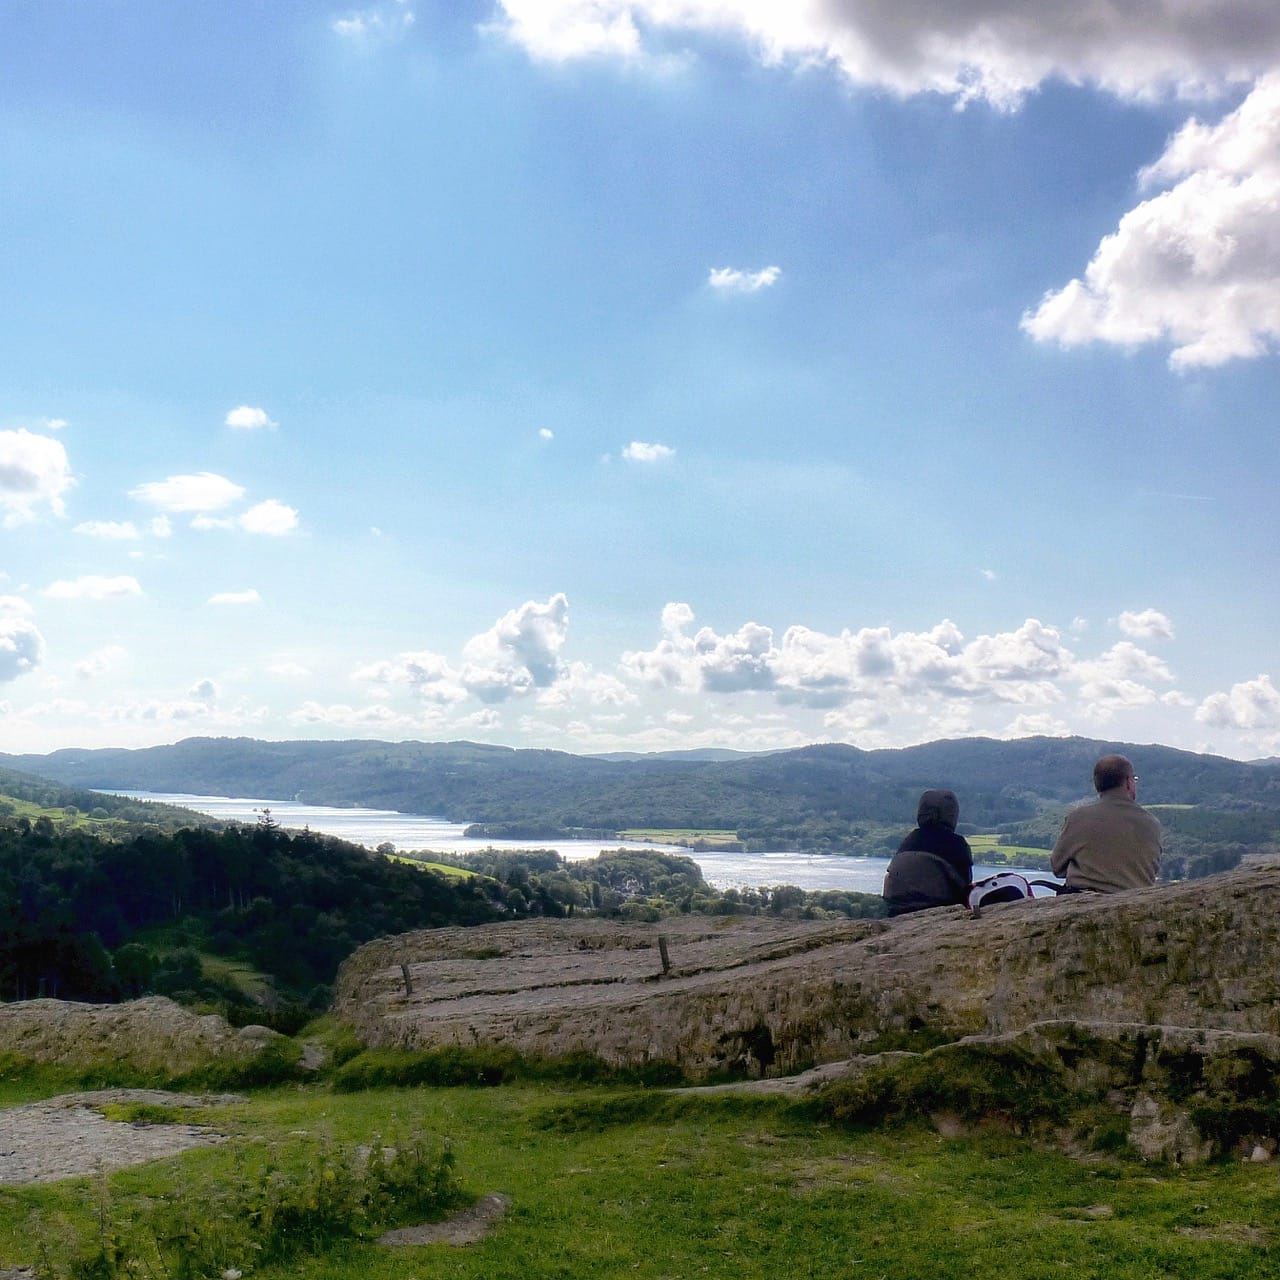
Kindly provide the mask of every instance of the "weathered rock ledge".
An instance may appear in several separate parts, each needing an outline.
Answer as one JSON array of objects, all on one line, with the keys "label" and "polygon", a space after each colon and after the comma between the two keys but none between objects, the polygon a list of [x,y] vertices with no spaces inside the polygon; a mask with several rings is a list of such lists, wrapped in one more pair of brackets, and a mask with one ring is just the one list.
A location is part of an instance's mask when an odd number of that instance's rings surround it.
[{"label": "weathered rock ledge", "polygon": [[247,1064],[269,1044],[284,1039],[266,1027],[256,1026],[234,1029],[220,1015],[198,1015],[163,997],[148,997],[115,1005],[101,1005],[45,999],[0,1004],[0,1052],[30,1063],[64,1066],[80,1071],[124,1066],[139,1072],[179,1077],[217,1061]]},{"label": "weathered rock ledge", "polygon": [[[671,1060],[692,1075],[729,1071],[773,1077],[856,1056],[886,1032],[928,1031],[943,1039],[1012,1033],[1049,1019],[1280,1035],[1280,867],[1264,865],[1206,879],[1109,896],[1077,895],[989,907],[977,918],[957,907],[892,920],[833,922],[684,917],[649,926],[595,920],[540,921],[412,933],[367,944],[347,960],[338,977],[335,1010],[369,1045],[429,1048],[499,1044],[531,1054],[591,1053],[619,1066]],[[666,940],[671,965],[664,973],[658,938]]]}]

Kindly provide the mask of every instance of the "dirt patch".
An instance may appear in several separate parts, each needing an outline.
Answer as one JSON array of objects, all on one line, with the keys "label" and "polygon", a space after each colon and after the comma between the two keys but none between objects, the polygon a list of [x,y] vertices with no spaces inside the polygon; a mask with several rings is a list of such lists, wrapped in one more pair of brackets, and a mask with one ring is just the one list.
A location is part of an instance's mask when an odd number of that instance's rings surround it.
[{"label": "dirt patch", "polygon": [[113,1103],[149,1103],[174,1108],[197,1108],[240,1100],[230,1095],[203,1097],[156,1090],[113,1089],[65,1095],[0,1111],[0,1186],[24,1185],[91,1175],[173,1155],[189,1149],[223,1142],[224,1136],[204,1126],[181,1124],[132,1124],[107,1119],[97,1108]]},{"label": "dirt patch", "polygon": [[386,1232],[379,1240],[380,1244],[388,1246],[407,1246],[439,1243],[460,1246],[477,1243],[488,1235],[510,1206],[510,1198],[500,1193],[492,1193],[483,1197],[474,1204],[452,1214],[440,1221]]}]

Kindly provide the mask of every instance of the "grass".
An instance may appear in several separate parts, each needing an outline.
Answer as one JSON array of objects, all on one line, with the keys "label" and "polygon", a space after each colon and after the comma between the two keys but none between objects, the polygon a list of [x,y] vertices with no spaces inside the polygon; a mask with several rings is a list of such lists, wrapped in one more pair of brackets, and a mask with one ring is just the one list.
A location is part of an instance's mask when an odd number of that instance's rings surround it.
[{"label": "grass", "polygon": [[424,870],[430,870],[454,879],[474,879],[480,874],[468,869],[430,860],[429,855],[419,856],[398,853],[387,855],[390,861],[408,864]]},{"label": "grass", "polygon": [[718,844],[736,844],[739,840],[736,830],[694,828],[662,829],[645,828],[647,829],[629,829],[618,832],[618,839],[625,841],[639,841],[656,843],[675,844],[691,841],[698,841],[713,849]]},{"label": "grass", "polygon": [[[919,1126],[867,1132],[819,1122],[775,1100],[522,1083],[498,1088],[379,1088],[339,1095],[317,1084],[255,1090],[245,1102],[199,1115],[231,1135],[229,1143],[117,1173],[105,1181],[114,1208],[138,1216],[182,1192],[185,1202],[224,1203],[226,1188],[267,1167],[300,1168],[319,1144],[369,1144],[400,1132],[449,1141],[464,1190],[474,1196],[496,1191],[510,1196],[511,1210],[489,1237],[464,1249],[433,1245],[394,1250],[351,1239],[277,1265],[254,1266],[254,1257],[225,1259],[223,1264],[266,1279],[303,1276],[316,1280],[407,1280],[425,1276],[491,1280],[589,1276],[666,1280],[701,1276],[753,1280],[840,1276],[951,1280],[976,1274],[1025,1280],[1070,1275],[1088,1280],[1144,1280],[1164,1276],[1252,1280],[1280,1275],[1280,1182],[1271,1166],[1232,1163],[1186,1169],[1143,1165],[1119,1155],[1076,1160],[1003,1133],[949,1141]],[[34,1263],[73,1240],[94,1241],[97,1194],[91,1179],[27,1188],[0,1188],[0,1264]]]},{"label": "grass", "polygon": [[998,862],[1014,865],[1025,865],[1020,859],[1035,861],[1047,859],[1050,851],[1043,848],[1001,844],[999,836],[994,834],[978,834],[965,837],[974,855],[975,860],[989,865]]}]

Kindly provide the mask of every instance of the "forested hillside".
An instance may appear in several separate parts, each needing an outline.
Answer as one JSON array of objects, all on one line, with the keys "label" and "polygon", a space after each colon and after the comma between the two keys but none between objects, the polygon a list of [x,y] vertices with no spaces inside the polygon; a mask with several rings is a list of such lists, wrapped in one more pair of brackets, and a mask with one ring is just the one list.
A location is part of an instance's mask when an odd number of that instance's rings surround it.
[{"label": "forested hillside", "polygon": [[1253,827],[1280,831],[1280,765],[1245,763],[1163,747],[1128,745],[1077,738],[961,739],[896,750],[865,751],[838,743],[728,760],[651,757],[617,760],[463,743],[295,742],[195,738],[170,746],[139,750],[59,751],[48,756],[3,756],[10,765],[78,786],[236,795],[379,807],[483,824],[490,834],[548,838],[571,831],[698,827],[736,831],[750,848],[793,847],[846,850],[861,846],[870,833],[911,821],[920,790],[948,786],[961,796],[962,821],[979,830],[999,830],[1058,816],[1065,805],[1089,796],[1092,761],[1108,750],[1122,750],[1137,762],[1143,803],[1199,806],[1203,812],[1263,814]]}]

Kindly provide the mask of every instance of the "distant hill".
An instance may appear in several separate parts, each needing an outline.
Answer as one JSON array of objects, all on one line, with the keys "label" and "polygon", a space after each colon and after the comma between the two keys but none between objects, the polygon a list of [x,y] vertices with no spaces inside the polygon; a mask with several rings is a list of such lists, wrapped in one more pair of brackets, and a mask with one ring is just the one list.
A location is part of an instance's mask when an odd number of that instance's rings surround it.
[{"label": "distant hill", "polygon": [[22,771],[0,768],[0,819],[26,817],[29,821],[43,815],[57,818],[61,824],[73,820],[104,834],[110,831],[118,834],[143,828],[173,831],[185,826],[210,825],[208,819],[188,809],[156,802],[141,802],[128,797],[113,796],[71,786],[56,780]]},{"label": "distant hill", "polygon": [[1146,804],[1193,805],[1223,815],[1238,815],[1237,833],[1226,837],[1199,830],[1196,839],[1264,840],[1280,830],[1280,765],[1247,763],[1155,745],[1145,746],[1076,738],[1035,738],[1006,741],[957,738],[904,749],[866,751],[839,743],[726,759],[673,759],[666,755],[614,759],[459,742],[265,741],[243,738],[191,738],[173,745],[136,750],[63,750],[47,755],[0,756],[0,763],[80,787],[202,793],[378,807],[485,824],[497,836],[505,823],[554,831],[697,827],[734,830],[753,847],[856,848],[872,834],[910,825],[922,789],[948,786],[960,795],[963,821],[985,831],[1036,823],[1091,794],[1091,765],[1101,753],[1120,750],[1134,759],[1141,777],[1141,798]]},{"label": "distant hill", "polygon": [[773,751],[746,752],[723,748],[699,748],[695,749],[655,752],[627,752],[593,753],[591,758],[612,761],[625,761],[630,762],[645,761],[716,762],[723,762],[767,755],[778,754]]}]

